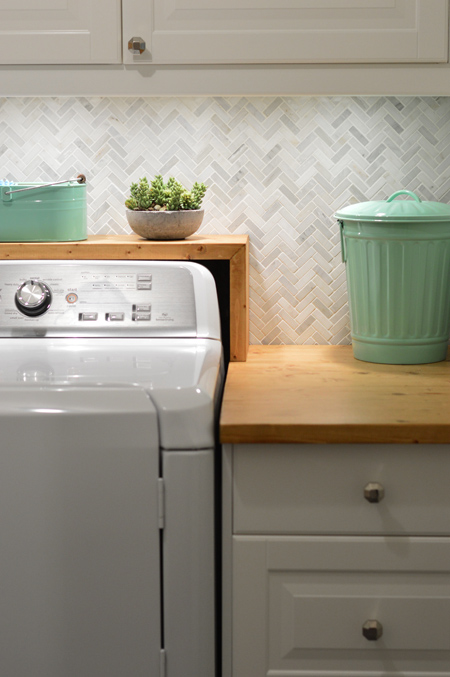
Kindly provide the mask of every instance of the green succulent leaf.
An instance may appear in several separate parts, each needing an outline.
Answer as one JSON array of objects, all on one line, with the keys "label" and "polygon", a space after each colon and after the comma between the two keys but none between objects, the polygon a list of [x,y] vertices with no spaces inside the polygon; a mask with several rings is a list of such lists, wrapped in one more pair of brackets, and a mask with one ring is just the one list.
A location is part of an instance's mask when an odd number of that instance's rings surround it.
[{"label": "green succulent leaf", "polygon": [[132,183],[130,187],[130,197],[126,199],[125,204],[128,209],[139,210],[150,210],[163,211],[168,210],[173,211],[199,209],[207,189],[206,184],[195,182],[191,191],[189,191],[179,182],[174,177],[170,177],[165,185],[162,175],[156,175],[149,185],[147,177],[140,178],[138,182]]},{"label": "green succulent leaf", "polygon": [[133,210],[137,209],[137,203],[134,197],[130,197],[125,201],[125,205],[128,209]]}]

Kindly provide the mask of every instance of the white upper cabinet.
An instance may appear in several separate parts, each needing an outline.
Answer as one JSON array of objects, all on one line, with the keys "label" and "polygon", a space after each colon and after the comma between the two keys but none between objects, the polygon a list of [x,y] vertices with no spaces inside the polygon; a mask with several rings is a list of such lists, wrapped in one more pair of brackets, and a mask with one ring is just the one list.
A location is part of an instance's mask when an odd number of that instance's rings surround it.
[{"label": "white upper cabinet", "polygon": [[108,64],[121,63],[121,0],[0,0],[0,64]]},{"label": "white upper cabinet", "polygon": [[450,0],[0,0],[0,92],[2,96],[83,95],[163,96],[198,95],[415,95],[450,96],[450,66],[448,58],[448,20]]},{"label": "white upper cabinet", "polygon": [[[113,64],[122,63],[129,64],[259,64],[418,63],[422,62],[439,63],[448,61],[448,0],[121,0],[0,0],[0,64],[31,64],[35,65],[68,64]],[[146,46],[142,53],[133,54],[128,45],[132,37],[141,37]]]},{"label": "white upper cabinet", "polygon": [[[448,62],[448,0],[123,0],[124,63],[183,64],[236,64],[391,63]],[[127,48],[131,37],[140,37],[147,43],[143,54],[133,55]]]}]

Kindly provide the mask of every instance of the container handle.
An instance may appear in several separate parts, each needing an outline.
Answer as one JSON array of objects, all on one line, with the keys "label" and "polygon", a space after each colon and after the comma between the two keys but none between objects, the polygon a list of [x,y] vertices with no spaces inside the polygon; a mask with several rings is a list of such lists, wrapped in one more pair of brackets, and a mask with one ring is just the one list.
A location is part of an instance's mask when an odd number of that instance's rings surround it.
[{"label": "container handle", "polygon": [[2,198],[2,202],[10,202],[12,199],[11,191],[6,191],[7,186],[1,186],[0,189],[1,196]]},{"label": "container handle", "polygon": [[420,203],[422,202],[420,198],[414,193],[412,191],[404,190],[399,190],[390,196],[387,200],[388,203],[394,200],[397,196],[402,195],[407,195],[412,198],[416,201]]},{"label": "container handle", "polygon": [[28,191],[58,185],[65,183],[73,183],[75,182],[79,184],[86,184],[86,179],[85,175],[81,174],[75,178],[67,180],[62,180],[51,183],[42,184],[25,188],[14,190],[6,191],[3,195],[12,195],[16,193]]},{"label": "container handle", "polygon": [[342,262],[345,263],[347,259],[345,247],[344,232],[343,234],[344,223],[342,220],[338,220],[340,225],[340,230],[341,250],[341,254]]}]

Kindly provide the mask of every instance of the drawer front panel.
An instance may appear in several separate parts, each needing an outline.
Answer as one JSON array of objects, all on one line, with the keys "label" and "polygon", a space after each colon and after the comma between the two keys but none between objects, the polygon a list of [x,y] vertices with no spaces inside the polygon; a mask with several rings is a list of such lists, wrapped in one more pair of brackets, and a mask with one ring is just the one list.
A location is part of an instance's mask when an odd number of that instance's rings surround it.
[{"label": "drawer front panel", "polygon": [[[288,674],[292,677],[318,677],[345,674],[402,674],[418,677],[431,676],[450,677],[450,538],[414,538],[405,543],[403,538],[325,537],[276,537],[270,538],[234,537],[233,549],[234,601],[233,634],[233,677],[279,677]],[[367,620],[376,621],[382,632],[378,639],[368,639],[363,634],[363,625]]]},{"label": "drawer front panel", "polygon": [[[450,448],[446,445],[255,445],[235,445],[233,453],[233,529],[236,534],[330,534],[446,535],[450,533]],[[376,489],[370,494],[370,485],[380,485],[379,502],[369,502],[364,494],[376,499]]]}]

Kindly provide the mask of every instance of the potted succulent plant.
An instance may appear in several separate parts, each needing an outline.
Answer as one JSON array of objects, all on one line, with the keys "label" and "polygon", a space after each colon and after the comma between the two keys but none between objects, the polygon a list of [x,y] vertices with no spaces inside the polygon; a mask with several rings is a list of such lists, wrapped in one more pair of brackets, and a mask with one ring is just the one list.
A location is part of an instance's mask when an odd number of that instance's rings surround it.
[{"label": "potted succulent plant", "polygon": [[132,230],[142,237],[149,239],[166,240],[183,239],[194,233],[200,227],[205,212],[200,207],[207,188],[205,184],[195,182],[191,191],[186,190],[174,177],[170,177],[165,185],[162,175],[158,175],[149,183],[146,177],[142,178],[136,183],[132,183],[130,187],[130,196],[125,202],[127,220]]}]

